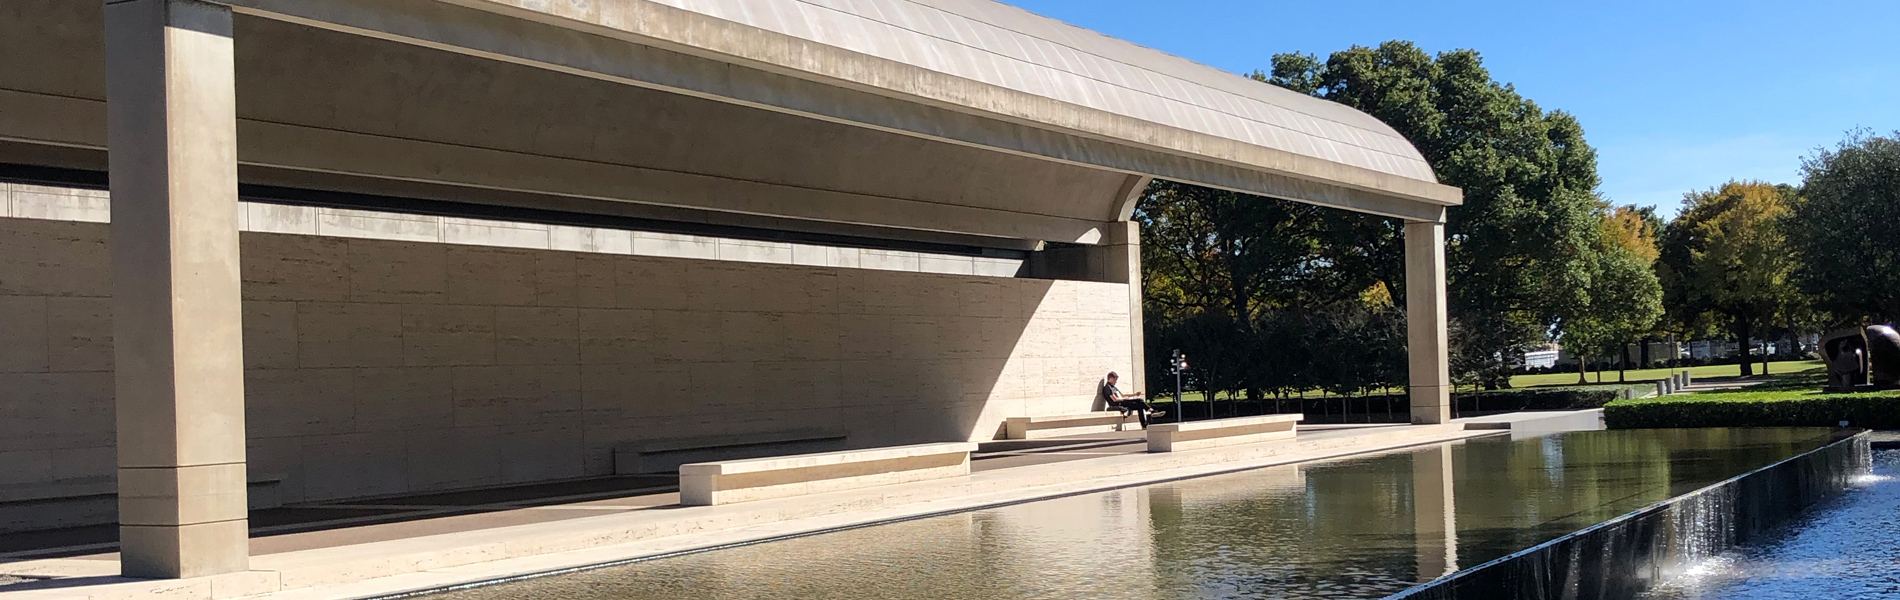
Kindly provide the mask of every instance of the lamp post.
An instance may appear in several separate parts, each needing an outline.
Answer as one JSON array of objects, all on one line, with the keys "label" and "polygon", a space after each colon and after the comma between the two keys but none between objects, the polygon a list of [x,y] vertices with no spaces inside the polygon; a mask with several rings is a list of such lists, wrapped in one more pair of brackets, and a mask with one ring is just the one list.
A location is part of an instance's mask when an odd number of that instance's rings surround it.
[{"label": "lamp post", "polygon": [[1668,337],[1671,355],[1669,360],[1671,376],[1672,378],[1676,377],[1680,363],[1682,348],[1675,333],[1671,333]]},{"label": "lamp post", "polygon": [[1182,381],[1183,372],[1188,368],[1187,357],[1178,349],[1172,350],[1171,367],[1176,380],[1176,411],[1177,423],[1182,422],[1184,418],[1185,407],[1183,394]]}]

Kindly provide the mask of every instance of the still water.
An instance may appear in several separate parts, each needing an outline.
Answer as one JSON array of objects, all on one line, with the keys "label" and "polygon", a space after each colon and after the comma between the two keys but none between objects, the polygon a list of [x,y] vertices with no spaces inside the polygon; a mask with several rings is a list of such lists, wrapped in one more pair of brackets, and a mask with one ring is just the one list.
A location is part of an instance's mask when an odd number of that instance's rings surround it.
[{"label": "still water", "polygon": [[1900,598],[1900,449],[1874,452],[1873,474],[1862,477],[1841,496],[1808,510],[1778,541],[1757,547],[1741,548],[1694,566],[1688,575],[1653,589],[1645,598],[1651,600],[1709,600],[1743,598],[1753,600],[1861,600]]},{"label": "still water", "polygon": [[694,554],[440,594],[434,600],[568,599],[613,600],[799,598],[995,600],[1045,598],[1189,599],[1194,598],[1379,598],[1463,568],[1473,566],[1826,444],[1832,438],[1826,429],[1705,429],[1578,432],[1520,439],[1496,437],[1341,460],[1280,467],[1043,501]]}]

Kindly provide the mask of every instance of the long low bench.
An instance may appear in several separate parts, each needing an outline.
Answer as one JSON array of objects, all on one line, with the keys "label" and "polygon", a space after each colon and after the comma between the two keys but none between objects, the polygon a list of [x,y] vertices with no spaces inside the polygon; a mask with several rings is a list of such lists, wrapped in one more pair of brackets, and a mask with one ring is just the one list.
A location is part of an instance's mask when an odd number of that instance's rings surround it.
[{"label": "long low bench", "polygon": [[1303,414],[1293,413],[1231,418],[1189,422],[1152,424],[1147,429],[1148,452],[1159,453],[1247,444],[1294,437],[1296,423],[1304,418]]},{"label": "long low bench", "polygon": [[[100,476],[43,482],[0,485],[0,534],[16,532],[116,523],[118,504],[116,476]],[[282,503],[279,488],[284,476],[265,473],[249,473],[247,498],[250,511],[280,507]]]},{"label": "long low bench", "polygon": [[1118,411],[1103,411],[1077,414],[1024,417],[1008,417],[1005,423],[1005,439],[1017,440],[1034,439],[1119,431],[1129,424],[1139,424],[1139,418],[1132,413],[1125,415]]},{"label": "long low bench", "polygon": [[682,464],[834,451],[845,448],[847,433],[841,429],[809,428],[776,431],[646,440],[619,444],[614,449],[614,470],[616,475],[631,475],[670,472],[676,470]]},{"label": "long low bench", "polygon": [[970,463],[969,456],[978,446],[973,442],[948,442],[718,462],[686,464],[679,467],[681,504],[692,506],[707,506],[802,495],[968,475]]}]

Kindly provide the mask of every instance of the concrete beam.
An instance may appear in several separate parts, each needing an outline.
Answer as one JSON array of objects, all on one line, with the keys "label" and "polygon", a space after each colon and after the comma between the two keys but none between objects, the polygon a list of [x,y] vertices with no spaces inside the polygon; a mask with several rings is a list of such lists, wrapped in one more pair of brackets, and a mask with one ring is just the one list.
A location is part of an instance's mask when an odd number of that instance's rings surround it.
[{"label": "concrete beam", "polygon": [[106,5],[111,187],[115,379],[122,572],[125,576],[183,578],[242,571],[249,568],[239,259],[234,65],[231,12],[227,7],[195,0],[117,0]]},{"label": "concrete beam", "polygon": [[1451,421],[1448,325],[1446,286],[1445,228],[1442,222],[1419,221],[1405,223],[1406,272],[1406,300],[1408,319],[1408,344],[1412,422],[1416,424],[1437,424]]},{"label": "concrete beam", "polygon": [[[683,216],[690,221],[749,227],[775,218],[808,221],[812,225],[781,224],[791,230],[830,230],[817,223],[909,229],[930,233],[926,238],[971,234],[1006,240],[1046,240],[1092,243],[1100,234],[1095,221],[961,205],[782,185],[689,173],[348,132],[240,118],[241,166],[269,168],[245,170],[245,182],[348,192],[480,202],[485,197],[527,198],[539,194],[542,200],[491,202],[559,211],[581,200],[624,205],[628,208],[603,207],[588,212],[617,215],[638,212],[637,205],[676,210],[643,211],[650,214]],[[0,89],[0,139],[59,148],[99,148],[107,145],[102,132],[90,131],[107,110],[104,102]],[[442,199],[440,194],[416,195],[429,185],[461,188]],[[699,216],[685,215],[679,211],[700,211]]]}]

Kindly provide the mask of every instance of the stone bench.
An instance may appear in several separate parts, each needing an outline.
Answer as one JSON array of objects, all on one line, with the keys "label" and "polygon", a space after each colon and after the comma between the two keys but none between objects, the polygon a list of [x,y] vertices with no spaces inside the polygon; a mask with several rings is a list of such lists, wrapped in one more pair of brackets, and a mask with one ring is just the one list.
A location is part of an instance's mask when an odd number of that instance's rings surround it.
[{"label": "stone bench", "polygon": [[[116,476],[102,476],[42,482],[0,485],[0,533],[62,528],[113,523],[117,520],[118,501]],[[276,508],[282,505],[279,488],[284,476],[264,473],[252,473],[248,475],[247,497],[249,510]]]},{"label": "stone bench", "polygon": [[1128,424],[1139,424],[1139,418],[1131,412],[1125,416],[1120,411],[1103,411],[1078,414],[1007,418],[1005,424],[1005,439],[1015,440],[1036,439],[1093,433],[1120,431]]},{"label": "stone bench", "polygon": [[961,476],[969,473],[969,454],[978,448],[975,442],[948,442],[718,462],[686,464],[679,467],[681,505],[708,506]]},{"label": "stone bench", "polygon": [[614,470],[616,475],[635,475],[675,471],[682,464],[842,450],[846,444],[847,433],[840,429],[809,428],[767,432],[646,440],[618,444],[614,450]]},{"label": "stone bench", "polygon": [[1295,426],[1305,415],[1294,413],[1231,418],[1179,423],[1165,423],[1151,424],[1147,431],[1148,451],[1158,453],[1256,443],[1279,439],[1292,439],[1295,435]]}]

